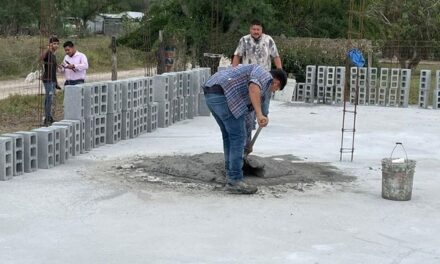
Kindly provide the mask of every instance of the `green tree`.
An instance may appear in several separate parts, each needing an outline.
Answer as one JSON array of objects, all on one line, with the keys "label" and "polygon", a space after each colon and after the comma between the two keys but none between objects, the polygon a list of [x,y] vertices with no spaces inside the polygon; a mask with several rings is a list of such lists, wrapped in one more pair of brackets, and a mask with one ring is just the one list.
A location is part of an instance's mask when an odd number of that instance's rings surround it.
[{"label": "green tree", "polygon": [[384,41],[384,55],[390,57],[396,56],[399,61],[402,68],[413,68],[417,66],[421,59],[429,57],[435,47],[440,39],[439,28],[440,30],[440,1],[436,0],[409,0],[405,1],[395,0],[375,0],[369,5],[368,14],[371,19],[380,25],[380,29],[381,37]]},{"label": "green tree", "polygon": [[3,1],[2,6],[0,9],[0,34],[9,35],[16,35],[20,33],[25,29],[31,27],[38,19],[40,7],[39,1],[29,0],[16,0],[12,1]]}]

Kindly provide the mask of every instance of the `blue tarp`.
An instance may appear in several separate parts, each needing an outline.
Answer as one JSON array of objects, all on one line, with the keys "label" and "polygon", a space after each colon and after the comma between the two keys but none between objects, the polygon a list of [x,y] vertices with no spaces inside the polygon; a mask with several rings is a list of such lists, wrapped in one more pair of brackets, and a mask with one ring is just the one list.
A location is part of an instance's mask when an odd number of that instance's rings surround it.
[{"label": "blue tarp", "polygon": [[347,55],[351,62],[353,64],[357,67],[363,67],[365,64],[365,60],[362,54],[362,52],[357,49],[351,49],[348,53]]}]

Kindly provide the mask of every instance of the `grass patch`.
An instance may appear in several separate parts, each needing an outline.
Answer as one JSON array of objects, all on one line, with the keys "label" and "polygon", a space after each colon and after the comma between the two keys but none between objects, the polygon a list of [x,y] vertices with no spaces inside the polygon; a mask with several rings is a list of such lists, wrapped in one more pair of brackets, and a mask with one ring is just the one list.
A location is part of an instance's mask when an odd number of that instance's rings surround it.
[{"label": "grass patch", "polygon": [[[0,101],[0,134],[5,133],[9,133],[19,131],[21,130],[28,131],[34,128],[41,126],[43,122],[44,110],[44,95],[13,95]],[[64,117],[63,106],[63,92],[57,92],[54,105],[54,120],[60,120]]]},{"label": "grass patch", "polygon": [[[0,38],[0,80],[23,78],[32,71],[39,69],[39,55],[41,49],[46,49],[47,43],[47,39],[38,37],[28,37],[23,36],[17,37]],[[61,39],[61,44],[60,48],[56,51],[57,61],[61,62],[65,54],[62,45],[66,40],[72,40],[79,51],[85,54],[88,58],[90,66],[88,71],[89,73],[100,72],[111,72],[111,51],[110,47],[111,39],[108,37],[101,36],[99,37],[91,37],[79,39]],[[145,52],[122,46],[117,47],[118,61],[118,70],[124,70],[142,67],[145,65]]]}]

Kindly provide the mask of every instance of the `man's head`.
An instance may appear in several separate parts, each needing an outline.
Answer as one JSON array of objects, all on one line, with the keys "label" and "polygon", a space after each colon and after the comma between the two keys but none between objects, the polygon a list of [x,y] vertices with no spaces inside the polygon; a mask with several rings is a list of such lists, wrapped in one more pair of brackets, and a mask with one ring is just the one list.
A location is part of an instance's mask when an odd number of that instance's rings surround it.
[{"label": "man's head", "polygon": [[280,69],[275,69],[277,70],[271,70],[270,72],[273,78],[272,84],[270,88],[272,93],[278,90],[283,90],[287,82],[287,76],[286,72]]},{"label": "man's head", "polygon": [[63,45],[66,55],[70,56],[71,57],[75,54],[76,50],[74,45],[72,41],[66,41]]},{"label": "man's head", "polygon": [[49,47],[52,51],[56,51],[59,46],[59,39],[55,36],[53,36],[49,38]]},{"label": "man's head", "polygon": [[255,19],[251,21],[250,32],[250,34],[254,40],[258,40],[260,39],[262,34],[263,34],[263,27],[262,23],[258,20]]}]

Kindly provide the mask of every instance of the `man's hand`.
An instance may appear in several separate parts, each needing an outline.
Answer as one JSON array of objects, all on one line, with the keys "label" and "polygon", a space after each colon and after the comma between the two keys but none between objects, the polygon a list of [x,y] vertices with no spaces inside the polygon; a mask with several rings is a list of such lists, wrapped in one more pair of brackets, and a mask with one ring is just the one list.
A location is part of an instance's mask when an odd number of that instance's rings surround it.
[{"label": "man's hand", "polygon": [[262,115],[258,116],[257,117],[257,121],[259,126],[262,127],[266,127],[268,124],[269,120],[266,116]]}]

